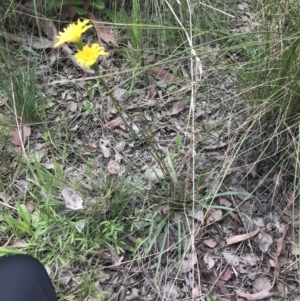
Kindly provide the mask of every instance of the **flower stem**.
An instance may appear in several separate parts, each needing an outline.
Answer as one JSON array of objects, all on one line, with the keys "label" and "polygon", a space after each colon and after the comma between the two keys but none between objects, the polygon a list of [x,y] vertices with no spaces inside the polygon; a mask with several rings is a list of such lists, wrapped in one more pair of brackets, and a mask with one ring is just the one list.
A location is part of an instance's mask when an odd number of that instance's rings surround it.
[{"label": "flower stem", "polygon": [[[118,101],[117,100],[113,95],[106,83],[100,75],[99,68],[98,64],[96,63],[91,66],[92,71],[93,69],[95,73],[98,77],[99,75],[98,79],[100,83],[103,87],[105,91],[118,111],[118,112],[122,112],[124,111],[122,107],[120,106]],[[122,113],[120,116],[123,122],[127,127],[128,129],[132,130],[128,123],[125,119]]]}]

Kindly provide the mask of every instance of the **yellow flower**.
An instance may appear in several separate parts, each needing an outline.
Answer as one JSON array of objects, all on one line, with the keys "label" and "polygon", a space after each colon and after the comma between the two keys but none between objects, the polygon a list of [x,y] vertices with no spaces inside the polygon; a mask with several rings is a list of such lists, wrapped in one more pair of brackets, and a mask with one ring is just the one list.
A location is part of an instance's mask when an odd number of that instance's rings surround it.
[{"label": "yellow flower", "polygon": [[88,26],[89,20],[85,20],[81,21],[79,19],[77,23],[71,24],[66,28],[65,27],[64,32],[59,32],[59,35],[55,37],[59,40],[54,44],[54,47],[58,47],[67,42],[71,42],[76,43],[80,41],[81,41],[81,35],[88,29],[94,26],[90,24]]},{"label": "yellow flower", "polygon": [[78,50],[78,51],[74,56],[77,62],[80,66],[83,66],[89,68],[96,63],[99,56],[104,55],[108,55],[107,51],[106,53],[104,47],[102,47],[98,44],[95,43],[91,45],[91,47],[87,45],[83,46],[82,50]]}]

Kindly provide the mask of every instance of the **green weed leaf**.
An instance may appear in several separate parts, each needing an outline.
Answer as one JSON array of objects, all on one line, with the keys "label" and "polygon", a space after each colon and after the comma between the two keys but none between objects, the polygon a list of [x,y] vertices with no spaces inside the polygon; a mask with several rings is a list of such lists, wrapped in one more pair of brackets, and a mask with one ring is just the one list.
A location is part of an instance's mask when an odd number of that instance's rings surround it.
[{"label": "green weed leaf", "polygon": [[30,213],[27,208],[24,204],[18,204],[17,207],[19,216],[20,216],[23,221],[29,225],[31,224],[31,220]]},{"label": "green weed leaf", "polygon": [[85,9],[80,7],[76,7],[76,11],[78,15],[86,15],[87,14],[87,10],[85,10]]},{"label": "green weed leaf", "polygon": [[93,8],[97,10],[101,10],[105,8],[105,3],[102,1],[97,1],[89,3],[91,6]]},{"label": "green weed leaf", "polygon": [[21,232],[26,232],[27,234],[31,234],[30,225],[23,221],[20,221],[8,215],[6,215],[5,218],[7,222],[12,229],[13,230],[15,229],[23,231]]}]

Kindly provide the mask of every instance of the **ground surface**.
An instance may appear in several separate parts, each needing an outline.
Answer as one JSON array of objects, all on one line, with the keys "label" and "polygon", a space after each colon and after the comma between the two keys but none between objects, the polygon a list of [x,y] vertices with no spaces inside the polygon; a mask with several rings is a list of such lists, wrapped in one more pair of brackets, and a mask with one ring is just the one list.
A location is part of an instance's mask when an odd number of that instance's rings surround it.
[{"label": "ground surface", "polygon": [[[208,45],[197,49],[201,54],[201,66],[204,72],[192,86],[191,73],[197,74],[197,63],[190,67],[189,52],[174,53],[164,61],[157,61],[158,54],[151,50],[143,51],[142,66],[135,68],[123,52],[122,43],[130,50],[130,39],[124,38],[105,28],[95,31],[85,39],[91,40],[99,38],[111,55],[99,61],[100,71],[117,104],[111,98],[93,74],[86,73],[68,58],[66,49],[55,50],[45,46],[40,50],[23,40],[16,45],[16,37],[6,37],[7,45],[32,47],[32,51],[42,53],[37,60],[37,82],[39,101],[46,107],[44,120],[37,124],[15,122],[13,112],[7,113],[6,98],[2,99],[1,114],[6,135],[1,144],[1,201],[3,213],[1,231],[1,254],[27,252],[39,258],[45,264],[62,300],[189,300],[299,300],[299,207],[295,202],[297,194],[292,187],[295,164],[287,160],[274,169],[275,155],[270,154],[263,160],[258,160],[260,142],[238,141],[246,131],[260,131],[247,122],[252,109],[240,93],[236,76],[225,60],[226,56],[217,52],[217,48]],[[248,30],[244,16],[252,15],[245,5],[236,7],[238,21],[233,30]],[[230,60],[235,60],[237,68],[242,66],[244,58],[231,52]],[[42,26],[42,31],[58,26],[50,21]],[[36,31],[27,30],[29,35],[35,35]],[[103,35],[111,42],[106,44]]]}]

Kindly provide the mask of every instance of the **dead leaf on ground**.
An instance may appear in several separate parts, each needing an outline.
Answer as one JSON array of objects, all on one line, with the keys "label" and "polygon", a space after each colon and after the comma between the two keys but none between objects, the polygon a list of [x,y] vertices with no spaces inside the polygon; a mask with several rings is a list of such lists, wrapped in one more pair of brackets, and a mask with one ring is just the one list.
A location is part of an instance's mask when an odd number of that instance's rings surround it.
[{"label": "dead leaf on ground", "polygon": [[24,126],[19,129],[21,130],[15,130],[10,132],[10,139],[13,144],[18,147],[25,145],[31,133],[31,131],[30,127]]},{"label": "dead leaf on ground", "polygon": [[235,221],[241,225],[243,225],[243,223],[238,215],[231,211],[228,212],[228,213],[231,218],[235,220]]},{"label": "dead leaf on ground", "polygon": [[299,256],[300,255],[300,251],[299,244],[298,244],[293,241],[290,242],[292,246],[292,254],[296,256]]},{"label": "dead leaf on ground", "polygon": [[265,226],[264,218],[260,217],[254,217],[253,220],[253,222],[257,227],[264,228]]},{"label": "dead leaf on ground", "polygon": [[228,266],[219,278],[221,280],[226,282],[231,279],[232,275],[232,274],[231,270]]},{"label": "dead leaf on ground", "polygon": [[4,193],[5,192],[0,192],[0,201],[1,199],[4,203],[8,203],[11,198],[11,197]]},{"label": "dead leaf on ground", "polygon": [[209,145],[205,147],[203,147],[207,150],[212,150],[220,148],[222,148],[228,145],[228,143],[223,142],[220,142],[216,143]]},{"label": "dead leaf on ground", "polygon": [[110,160],[108,163],[107,168],[109,172],[109,173],[117,175],[118,173],[119,175],[120,169],[120,165],[114,160]]},{"label": "dead leaf on ground", "polygon": [[212,238],[208,238],[210,239],[203,240],[203,243],[208,246],[208,247],[213,248],[217,245],[217,242]]},{"label": "dead leaf on ground", "polygon": [[171,116],[176,115],[182,111],[187,107],[188,103],[184,103],[177,105],[175,107],[174,106],[170,112],[169,110],[169,115]]},{"label": "dead leaf on ground", "polygon": [[255,266],[260,260],[255,254],[247,253],[248,254],[243,254],[243,256],[241,258],[242,262],[246,265],[251,266]]},{"label": "dead leaf on ground", "polygon": [[207,269],[210,270],[215,265],[215,261],[214,260],[210,255],[208,252],[206,252],[203,258],[203,260],[206,264],[207,265]]},{"label": "dead leaf on ground", "polygon": [[109,130],[113,130],[114,129],[124,123],[123,122],[123,121],[121,117],[118,117],[112,120],[107,123],[106,122],[106,126]]},{"label": "dead leaf on ground", "polygon": [[67,208],[75,210],[79,210],[83,208],[83,200],[73,189],[66,187],[62,190],[62,195],[63,197]]},{"label": "dead leaf on ground", "polygon": [[30,213],[33,213],[35,209],[35,206],[33,202],[31,201],[25,203],[26,207]]},{"label": "dead leaf on ground", "polygon": [[207,224],[210,224],[215,222],[216,221],[220,220],[222,217],[222,210],[218,209],[214,209],[212,208],[209,213],[209,215],[207,219]]},{"label": "dead leaf on ground", "polygon": [[75,6],[71,5],[63,5],[62,7],[61,16],[62,14],[64,19],[65,18],[73,19],[77,13],[76,8]]},{"label": "dead leaf on ground", "polygon": [[188,216],[189,216],[196,220],[196,221],[200,221],[199,222],[203,220],[204,216],[204,214],[203,210],[198,210],[197,212],[193,212],[191,209],[189,212],[188,210]]},{"label": "dead leaf on ground", "polygon": [[146,179],[151,180],[149,181],[157,183],[162,179],[164,179],[164,175],[163,171],[159,168],[149,168],[145,173],[144,175]]},{"label": "dead leaf on ground", "polygon": [[220,198],[219,201],[220,205],[222,205],[226,207],[231,207],[232,205],[232,203],[226,199],[224,198]]},{"label": "dead leaf on ground", "polygon": [[272,285],[268,278],[264,276],[262,276],[260,277],[255,279],[252,285],[255,291],[258,292],[265,290],[270,290],[272,287]]},{"label": "dead leaf on ground", "polygon": [[257,229],[249,233],[240,235],[236,235],[231,237],[227,239],[226,238],[227,245],[233,244],[238,242],[243,241],[252,237],[256,235],[260,230],[258,227]]},{"label": "dead leaf on ground", "polygon": [[166,284],[162,289],[162,293],[164,297],[163,299],[168,300],[176,300],[180,298],[181,296],[180,289],[178,288],[173,284]]},{"label": "dead leaf on ground", "polygon": [[113,94],[114,97],[119,101],[123,100],[123,98],[122,98],[127,91],[126,89],[117,87],[114,91]]},{"label": "dead leaf on ground", "polygon": [[254,294],[245,293],[240,291],[236,291],[237,296],[239,296],[245,298],[249,301],[253,301],[260,300],[270,297],[274,294],[272,292],[271,294],[268,290],[264,290],[258,293]]},{"label": "dead leaf on ground", "polygon": [[261,251],[265,253],[268,251],[273,242],[273,239],[269,234],[265,233],[260,233],[258,236],[258,246]]},{"label": "dead leaf on ground", "polygon": [[24,248],[28,247],[28,243],[24,240],[19,240],[15,241],[15,242],[10,245],[17,248]]},{"label": "dead leaf on ground", "polygon": [[175,83],[178,81],[176,77],[172,74],[169,72],[165,70],[160,67],[152,66],[154,67],[150,67],[147,71],[147,73],[164,82]]},{"label": "dead leaf on ground", "polygon": [[237,255],[230,253],[226,252],[222,252],[222,254],[225,260],[229,265],[234,266],[238,266],[239,264],[239,257]]},{"label": "dead leaf on ground", "polygon": [[68,105],[69,110],[72,112],[76,112],[78,109],[78,103],[74,101],[70,101]]},{"label": "dead leaf on ground", "polygon": [[192,270],[194,266],[197,262],[197,254],[195,253],[191,253],[190,255],[189,253],[189,258],[187,260],[183,260],[182,263],[181,267],[182,273],[187,273]]},{"label": "dead leaf on ground", "polygon": [[118,45],[116,39],[116,31],[112,29],[105,28],[105,26],[101,18],[100,18],[96,16],[91,13],[86,14],[93,24],[97,34],[98,40],[98,41],[101,45],[103,40],[106,44],[111,43],[117,47],[118,47]]},{"label": "dead leaf on ground", "polygon": [[30,189],[30,185],[28,181],[26,180],[16,180],[15,182],[17,189],[18,187],[19,192],[19,196],[25,197],[27,193]]},{"label": "dead leaf on ground", "polygon": [[238,272],[242,274],[247,274],[251,272],[251,269],[245,265],[244,264],[240,264],[237,269]]},{"label": "dead leaf on ground", "polygon": [[[147,97],[151,99],[154,98],[157,92],[157,88],[154,82],[153,86],[150,87],[148,91]],[[154,81],[153,79],[152,81]]]},{"label": "dead leaf on ground", "polygon": [[[242,187],[240,186],[238,187],[232,186],[229,187],[230,190],[235,192],[237,193],[236,197],[243,201],[244,201],[250,197],[251,197],[251,194]],[[241,204],[243,205],[246,203]],[[244,212],[243,209],[242,211]]]},{"label": "dead leaf on ground", "polygon": [[198,297],[201,295],[201,291],[199,287],[200,286],[195,286],[197,287],[193,288],[192,292],[192,296],[193,298]]}]

